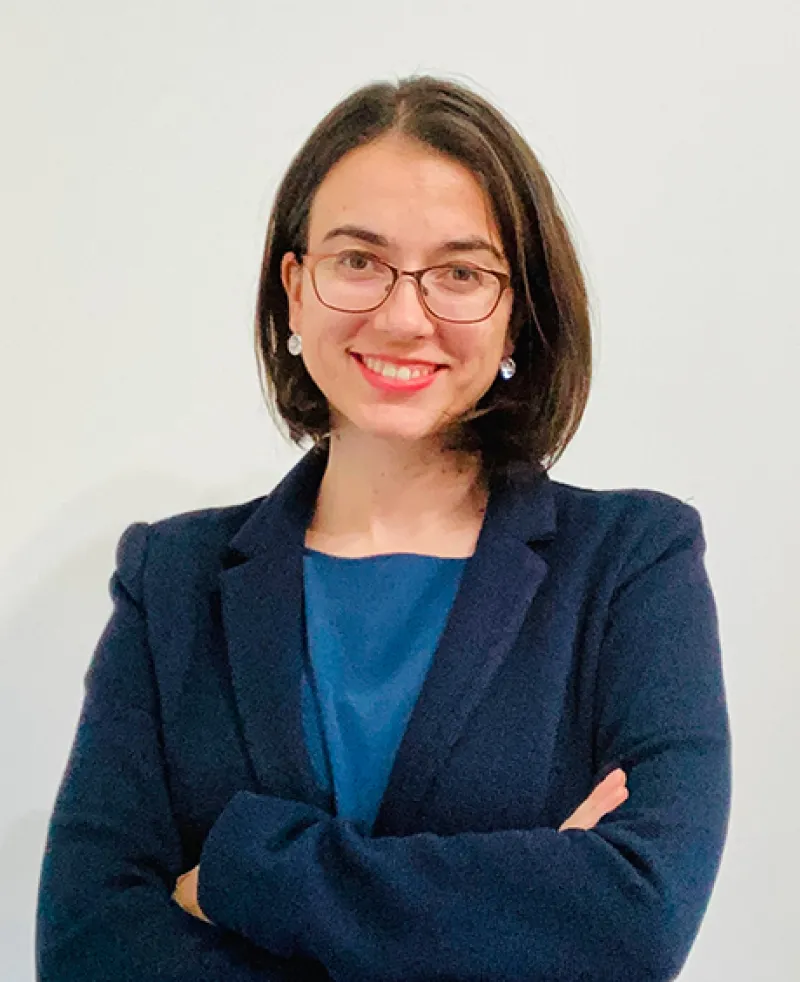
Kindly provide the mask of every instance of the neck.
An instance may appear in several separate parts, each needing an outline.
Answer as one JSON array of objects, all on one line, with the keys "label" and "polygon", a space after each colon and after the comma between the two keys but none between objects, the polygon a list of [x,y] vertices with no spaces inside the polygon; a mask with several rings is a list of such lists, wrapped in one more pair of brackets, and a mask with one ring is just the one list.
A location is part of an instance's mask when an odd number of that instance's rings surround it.
[{"label": "neck", "polygon": [[341,555],[367,555],[398,551],[447,556],[471,555],[481,527],[488,497],[479,459],[405,441],[388,441],[361,433],[333,433],[331,438],[327,467],[320,486],[314,515],[306,536],[306,544]]}]

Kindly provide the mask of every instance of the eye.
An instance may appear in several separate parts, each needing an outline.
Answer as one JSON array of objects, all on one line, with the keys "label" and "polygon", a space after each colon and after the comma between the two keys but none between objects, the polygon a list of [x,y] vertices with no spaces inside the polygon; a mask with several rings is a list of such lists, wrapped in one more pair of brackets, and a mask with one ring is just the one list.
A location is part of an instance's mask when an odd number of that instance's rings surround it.
[{"label": "eye", "polygon": [[433,287],[451,292],[465,293],[477,290],[486,285],[489,278],[485,272],[478,268],[463,264],[450,264],[433,268],[430,272],[430,282]]},{"label": "eye", "polygon": [[479,271],[469,266],[451,266],[447,267],[452,275],[452,279],[459,283],[468,283],[472,281],[477,281],[481,278]]},{"label": "eye", "polygon": [[361,272],[374,271],[380,261],[368,253],[357,250],[347,250],[338,254],[336,258],[336,263],[337,267],[343,270],[351,272]]}]

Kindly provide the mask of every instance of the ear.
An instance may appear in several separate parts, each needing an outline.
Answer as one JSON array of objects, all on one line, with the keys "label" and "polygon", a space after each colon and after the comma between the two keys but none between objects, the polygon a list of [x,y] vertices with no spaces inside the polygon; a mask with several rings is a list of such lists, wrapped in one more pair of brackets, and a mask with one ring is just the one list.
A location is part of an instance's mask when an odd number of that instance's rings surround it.
[{"label": "ear", "polygon": [[507,338],[504,345],[503,352],[503,358],[510,357],[513,353],[514,349],[514,345],[510,338]]},{"label": "ear", "polygon": [[290,327],[294,331],[299,324],[302,298],[302,278],[303,270],[294,253],[288,252],[283,257],[281,263],[281,280],[287,295],[289,313]]}]

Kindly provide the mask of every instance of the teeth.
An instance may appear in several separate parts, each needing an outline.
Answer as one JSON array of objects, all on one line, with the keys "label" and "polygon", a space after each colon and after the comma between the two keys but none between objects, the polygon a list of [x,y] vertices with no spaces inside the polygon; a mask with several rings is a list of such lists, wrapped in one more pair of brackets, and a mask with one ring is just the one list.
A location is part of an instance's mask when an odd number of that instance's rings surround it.
[{"label": "teeth", "polygon": [[409,380],[428,375],[435,370],[433,366],[422,366],[412,368],[408,366],[399,366],[370,357],[363,357],[363,361],[370,370],[388,378],[396,378],[399,380]]}]

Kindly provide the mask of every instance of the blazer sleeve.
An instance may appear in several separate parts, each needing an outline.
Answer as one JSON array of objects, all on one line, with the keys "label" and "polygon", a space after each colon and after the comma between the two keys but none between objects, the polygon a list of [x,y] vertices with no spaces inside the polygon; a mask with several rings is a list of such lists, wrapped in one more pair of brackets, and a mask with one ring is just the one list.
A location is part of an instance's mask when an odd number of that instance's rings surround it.
[{"label": "blazer sleeve", "polygon": [[85,677],[85,695],[77,731],[52,814],[40,878],[36,925],[36,976],[43,982],[143,982],[264,982],[317,977],[307,963],[304,970],[257,948],[252,942],[189,916],[170,899],[177,877],[184,872],[180,835],[171,811],[160,732],[158,703],[141,600],[141,584],[148,527],[140,522],[125,531],[118,546],[117,567],[109,583],[114,609]]},{"label": "blazer sleeve", "polygon": [[333,979],[349,982],[420,982],[433,979],[526,982],[665,982],[679,973],[701,922],[717,872],[727,828],[729,801],[729,739],[715,607],[703,561],[705,546],[699,514],[679,502],[678,515],[656,517],[617,581],[600,653],[594,711],[598,776],[619,763],[627,772],[631,798],[591,831],[536,828],[444,836],[425,833],[401,837],[364,838],[352,824],[298,803],[242,792],[233,798],[211,830],[200,858],[199,903],[209,917],[278,954],[311,956],[323,963]]}]

